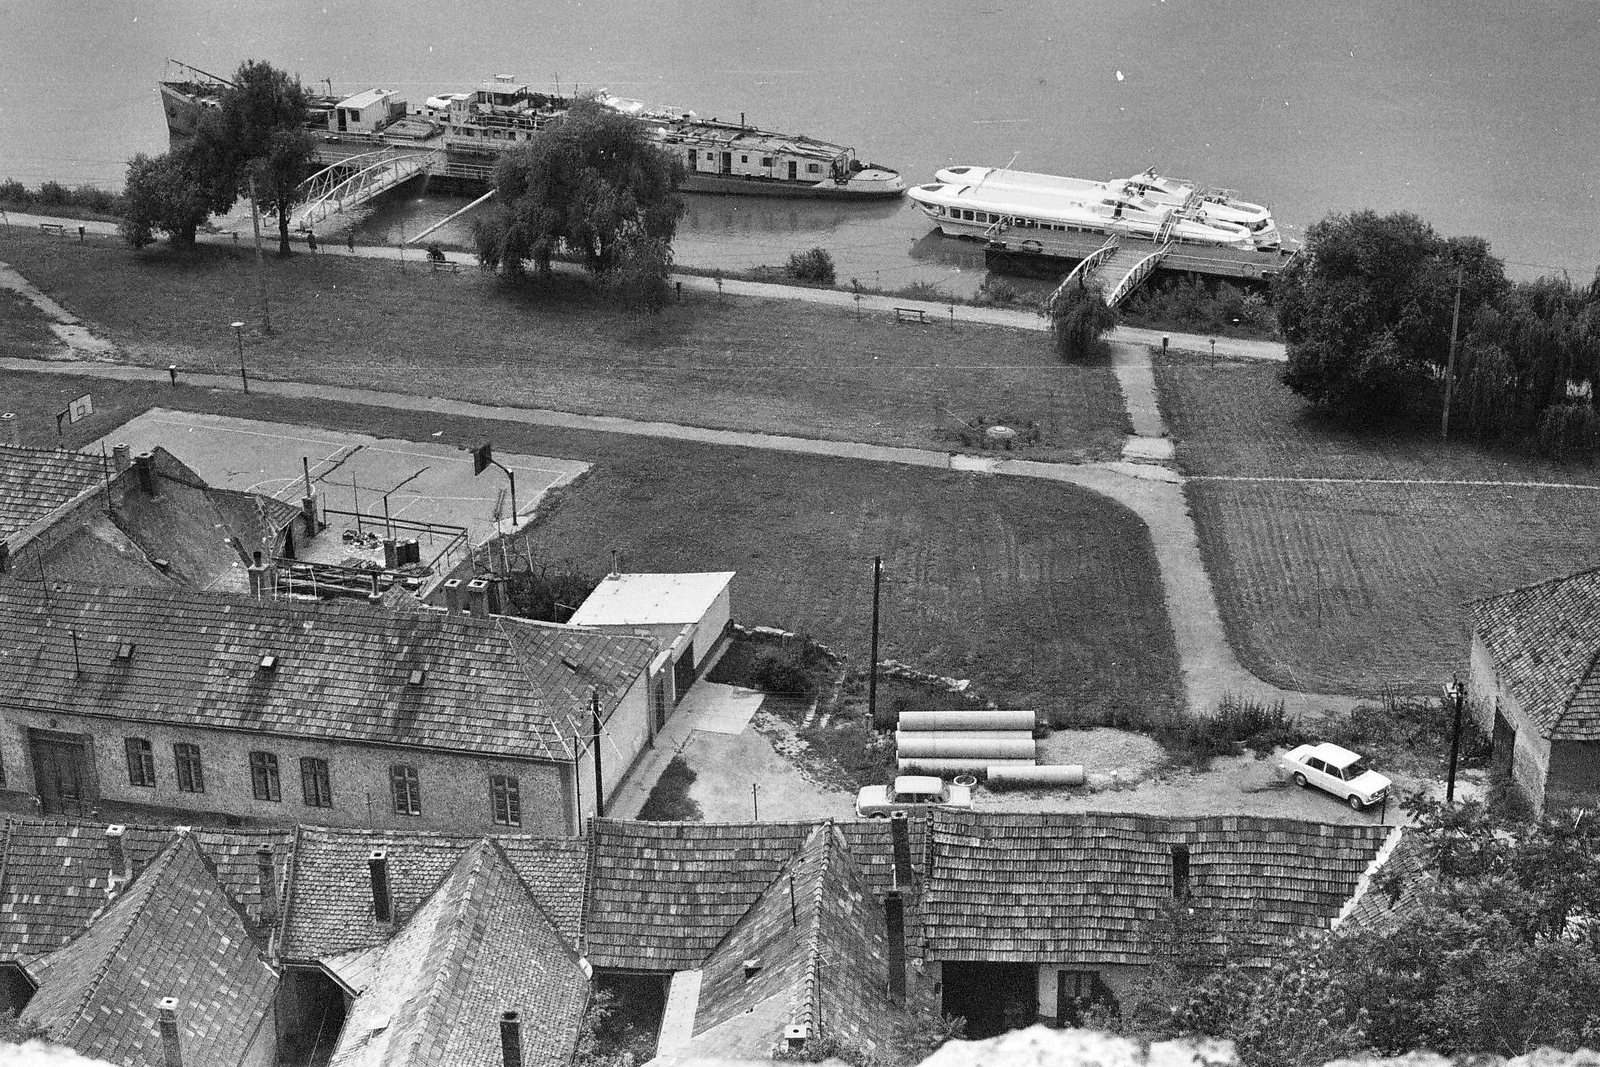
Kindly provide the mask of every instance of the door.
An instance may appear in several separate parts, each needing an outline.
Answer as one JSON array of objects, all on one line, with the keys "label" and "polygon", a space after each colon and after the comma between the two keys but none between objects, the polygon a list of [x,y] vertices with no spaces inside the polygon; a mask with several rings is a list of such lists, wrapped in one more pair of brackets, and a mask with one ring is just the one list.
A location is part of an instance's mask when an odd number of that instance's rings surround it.
[{"label": "door", "polygon": [[694,648],[692,640],[674,665],[674,684],[676,701],[680,702],[692,686],[696,676],[695,669]]},{"label": "door", "polygon": [[653,701],[655,717],[655,731],[659,731],[666,725],[668,714],[666,695],[666,681],[664,675],[656,681],[654,688]]},{"label": "door", "polygon": [[1505,782],[1510,780],[1513,773],[1516,730],[1497,706],[1495,712],[1494,726],[1491,747],[1491,777],[1494,781]]},{"label": "door", "polygon": [[721,152],[720,173],[724,175],[732,175],[732,152]]},{"label": "door", "polygon": [[798,165],[796,161],[790,160],[787,165],[788,180],[793,181],[798,180]]},{"label": "door", "polygon": [[347,110],[344,108],[337,108],[337,117],[338,131],[342,133],[347,131]]},{"label": "door", "polygon": [[42,814],[82,815],[92,804],[93,798],[90,794],[85,746],[82,742],[53,737],[30,737],[36,790],[40,798]]}]

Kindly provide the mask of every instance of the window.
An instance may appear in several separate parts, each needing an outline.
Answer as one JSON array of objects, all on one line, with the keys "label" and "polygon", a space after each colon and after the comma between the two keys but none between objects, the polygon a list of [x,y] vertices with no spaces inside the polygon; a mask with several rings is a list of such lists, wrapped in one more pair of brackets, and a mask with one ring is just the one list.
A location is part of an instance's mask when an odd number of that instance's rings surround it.
[{"label": "window", "polygon": [[304,804],[311,807],[332,808],[331,788],[327,761],[319,758],[305,757],[300,760]]},{"label": "window", "polygon": [[249,752],[249,761],[254,799],[277,802],[281,800],[280,777],[277,757],[273,753],[261,751]]},{"label": "window", "polygon": [[153,760],[153,752],[151,743],[148,739],[130,737],[125,739],[125,747],[128,773],[130,785],[140,787],[154,787],[156,783]]},{"label": "window", "polygon": [[820,164],[812,163],[807,165],[807,172],[813,174],[817,174],[821,172],[821,168]]},{"label": "window", "polygon": [[502,775],[490,775],[490,781],[493,821],[498,825],[521,826],[519,780],[514,776]]},{"label": "window", "polygon": [[761,166],[769,168],[772,167],[774,162],[773,157],[762,157],[761,162]]},{"label": "window", "polygon": [[173,747],[178,788],[180,792],[201,793],[205,791],[200,751],[199,746],[191,743],[175,743]]},{"label": "window", "polygon": [[419,778],[417,768],[406,765],[392,765],[391,770],[391,783],[395,813],[416,817],[421,815]]}]

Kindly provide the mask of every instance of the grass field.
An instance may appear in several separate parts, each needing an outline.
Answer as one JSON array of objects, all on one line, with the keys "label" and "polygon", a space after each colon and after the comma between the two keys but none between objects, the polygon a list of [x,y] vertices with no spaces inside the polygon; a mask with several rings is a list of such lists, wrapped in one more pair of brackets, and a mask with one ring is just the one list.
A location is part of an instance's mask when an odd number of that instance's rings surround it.
[{"label": "grass field", "polygon": [[[1451,481],[1553,482],[1600,486],[1600,473],[1589,467],[1563,468],[1531,457],[1402,433],[1364,436],[1304,415],[1302,402],[1279,383],[1277,365],[1176,360],[1157,366],[1162,405],[1175,438],[1204,552],[1231,640],[1247,667],[1277,684],[1300,690],[1364,693],[1390,687],[1431,693],[1468,665],[1467,600],[1600,563],[1600,492],[1586,489],[1436,484]],[[1230,477],[1369,479],[1374,481],[1233,481]],[[1396,484],[1382,479],[1416,480],[1427,484]]]},{"label": "grass field", "polygon": [[737,570],[734,611],[740,621],[805,631],[861,662],[867,655],[873,555],[885,557],[881,655],[943,674],[969,677],[995,699],[1017,707],[1113,709],[1177,705],[1180,689],[1177,661],[1148,533],[1134,514],[1101,497],[1072,487],[714,446],[201,390],[26,374],[0,374],[0,409],[18,411],[24,441],[54,441],[54,413],[80,392],[93,392],[97,414],[69,429],[67,445],[82,445],[153,404],[458,445],[490,439],[510,453],[589,460],[594,470],[534,527],[548,560],[603,574],[616,547],[631,570]]},{"label": "grass field", "polygon": [[41,346],[57,344],[57,340],[49,328],[46,316],[25,299],[8,290],[0,290],[0,356],[17,357],[30,357],[37,354]]},{"label": "grass field", "polygon": [[[274,333],[247,332],[246,357],[255,375],[380,388],[487,402],[875,443],[943,447],[952,423],[982,416],[1041,425],[1044,440],[1029,451],[1038,458],[1087,459],[1116,455],[1128,424],[1109,368],[1065,365],[1051,355],[1044,335],[984,326],[897,326],[892,319],[799,303],[690,295],[658,316],[638,316],[606,307],[579,281],[559,278],[548,288],[512,287],[477,271],[433,276],[419,259],[403,271],[394,262],[354,259],[334,253],[265,260]],[[0,241],[0,257],[77,314],[100,326],[138,363],[224,370],[236,363],[230,321],[258,321],[254,259],[244,251],[206,245],[185,256],[161,249],[136,253],[110,238],[70,243],[18,232]]]}]

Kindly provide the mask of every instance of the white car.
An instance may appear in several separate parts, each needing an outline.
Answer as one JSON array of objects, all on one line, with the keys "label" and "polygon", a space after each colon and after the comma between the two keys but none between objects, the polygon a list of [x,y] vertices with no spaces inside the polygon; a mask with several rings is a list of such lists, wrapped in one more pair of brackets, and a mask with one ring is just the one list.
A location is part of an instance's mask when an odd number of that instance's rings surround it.
[{"label": "white car", "polygon": [[896,777],[890,786],[867,786],[860,789],[856,806],[857,816],[864,818],[886,818],[894,811],[916,812],[939,806],[964,809],[972,808],[971,790],[967,785],[945,784],[939,777],[904,775]]},{"label": "white car", "polygon": [[1367,806],[1381,801],[1387,794],[1392,784],[1390,779],[1366,767],[1360,755],[1328,742],[1316,745],[1300,745],[1283,756],[1283,767],[1301,787],[1314,786],[1344,799],[1353,810],[1360,811]]}]

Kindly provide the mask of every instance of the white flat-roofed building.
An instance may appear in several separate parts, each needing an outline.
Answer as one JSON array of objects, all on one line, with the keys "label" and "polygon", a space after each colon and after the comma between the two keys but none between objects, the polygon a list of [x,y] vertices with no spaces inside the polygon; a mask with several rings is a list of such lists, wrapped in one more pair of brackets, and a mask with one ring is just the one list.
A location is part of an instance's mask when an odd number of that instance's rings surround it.
[{"label": "white flat-roofed building", "polygon": [[397,118],[405,115],[406,105],[396,90],[370,89],[340,101],[328,115],[329,133],[375,133]]},{"label": "white flat-roofed building", "polygon": [[[659,682],[652,696],[655,730],[664,725],[669,710],[684,696],[697,677],[701,663],[731,625],[730,584],[736,572],[610,574],[603,579],[568,622],[572,625],[654,637],[662,651],[651,669],[660,682],[670,678],[673,691],[669,692]],[[672,670],[662,670],[670,660]]]}]

